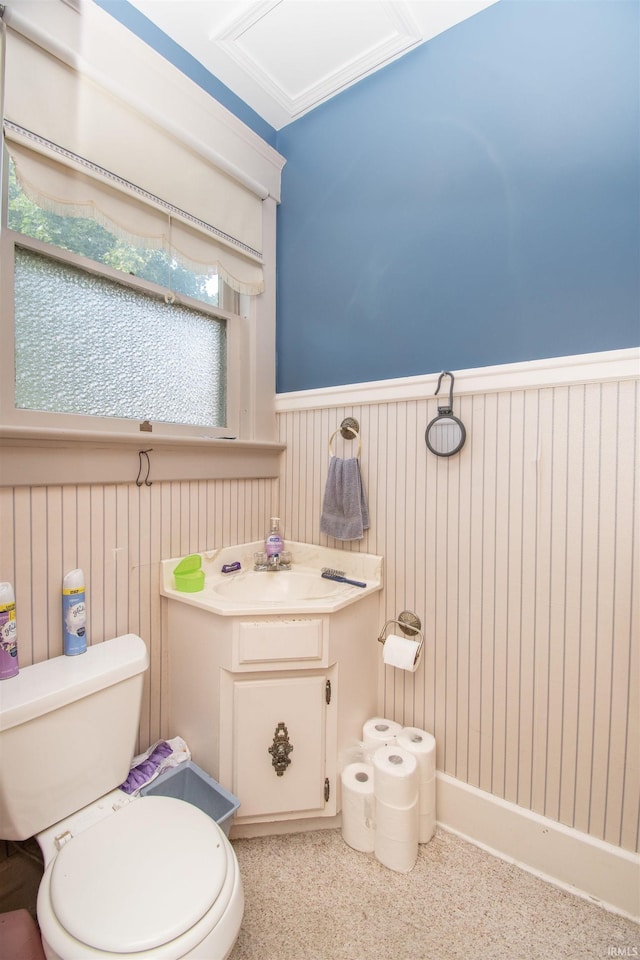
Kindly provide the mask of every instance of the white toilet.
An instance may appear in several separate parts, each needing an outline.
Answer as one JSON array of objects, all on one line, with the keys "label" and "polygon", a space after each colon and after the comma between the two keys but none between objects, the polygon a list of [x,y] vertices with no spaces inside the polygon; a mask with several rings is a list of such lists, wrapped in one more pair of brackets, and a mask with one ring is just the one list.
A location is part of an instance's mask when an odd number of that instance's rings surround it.
[{"label": "white toilet", "polygon": [[35,835],[44,855],[45,871],[38,893],[37,914],[47,960],[90,960],[105,958],[226,960],[238,936],[244,909],[243,889],[234,850],[219,825],[195,806],[181,800],[158,796],[132,798],[115,788],[127,778],[137,735],[144,674],[149,662],[144,640],[132,633],[91,646],[82,656],[56,658],[23,668],[17,676],[0,684],[0,839],[23,840]]}]

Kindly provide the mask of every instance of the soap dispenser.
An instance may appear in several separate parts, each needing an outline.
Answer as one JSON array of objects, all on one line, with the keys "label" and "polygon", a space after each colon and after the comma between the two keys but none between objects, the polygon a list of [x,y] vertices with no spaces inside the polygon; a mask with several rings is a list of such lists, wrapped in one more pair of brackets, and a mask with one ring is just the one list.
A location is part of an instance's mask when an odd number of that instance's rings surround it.
[{"label": "soap dispenser", "polygon": [[280,556],[284,548],[283,540],[280,531],[280,518],[276,517],[272,517],[270,522],[271,526],[270,531],[265,541],[265,551],[269,559]]}]

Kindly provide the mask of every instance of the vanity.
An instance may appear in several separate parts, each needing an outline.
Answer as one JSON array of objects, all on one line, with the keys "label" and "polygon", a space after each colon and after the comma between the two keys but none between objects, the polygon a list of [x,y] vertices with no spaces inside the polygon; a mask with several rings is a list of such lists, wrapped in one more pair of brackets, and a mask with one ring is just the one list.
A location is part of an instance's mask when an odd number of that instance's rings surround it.
[{"label": "vanity", "polygon": [[[335,817],[340,809],[340,770],[361,738],[363,723],[376,712],[379,605],[383,566],[381,557],[286,541],[292,557],[291,570],[253,571],[253,554],[264,548],[261,541],[201,554],[204,588],[194,593],[177,590],[173,571],[183,557],[162,561],[161,594],[168,599],[168,677],[170,736],[181,735],[192,750],[193,761],[238,797],[241,804],[233,826],[236,835],[265,832],[278,824],[283,831],[299,821]],[[351,579],[366,583],[365,588],[322,578],[322,568],[338,569]],[[225,574],[221,569],[239,564],[241,568]]]}]

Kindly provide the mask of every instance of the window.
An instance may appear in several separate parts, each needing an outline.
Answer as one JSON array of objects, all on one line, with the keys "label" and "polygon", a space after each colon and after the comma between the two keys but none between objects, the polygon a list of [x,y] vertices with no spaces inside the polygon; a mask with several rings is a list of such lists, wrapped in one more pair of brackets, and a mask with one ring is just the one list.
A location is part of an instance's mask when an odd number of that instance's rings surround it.
[{"label": "window", "polygon": [[168,304],[161,298],[106,277],[91,274],[77,266],[58,261],[43,254],[15,246],[15,403],[21,409],[226,428],[226,321],[178,303]]},{"label": "window", "polygon": [[[93,219],[66,216],[42,209],[22,191],[10,162],[6,230],[2,261],[12,264],[14,310],[15,410],[73,418],[109,418],[108,429],[138,428],[141,422],[150,421],[155,429],[192,430],[212,437],[237,433],[237,422],[232,403],[234,378],[233,325],[243,326],[238,312],[239,296],[216,277],[191,271],[164,250],[138,248]],[[218,302],[223,300],[234,309],[222,311]]]},{"label": "window", "polygon": [[[276,212],[284,159],[164,59],[94,4],[27,4],[4,12],[0,50],[0,88],[3,94],[2,202],[0,240],[0,485],[31,483],[130,482],[132,452],[138,443],[153,447],[154,479],[275,476],[280,445],[275,440],[275,262]],[[95,311],[107,317],[105,335],[97,333],[78,359],[104,357],[84,375],[90,381],[108,370],[105,345],[110,342],[130,369],[107,404],[108,384],[97,389],[98,399],[66,379],[64,402],[59,402],[60,371],[54,364],[71,342],[96,325],[85,321],[86,302],[76,303],[76,289],[96,300]],[[15,162],[22,191],[23,223],[7,225],[9,152]],[[135,323],[109,314],[105,301],[130,304]],[[46,351],[58,337],[48,381],[36,387]],[[38,295],[35,324],[23,297]],[[51,399],[63,412],[88,403],[89,413],[52,412]],[[195,336],[203,337],[187,361],[184,351]],[[174,385],[167,378],[178,378],[182,396],[175,409]],[[210,352],[205,365],[211,381],[203,394],[203,356]],[[139,433],[145,419],[153,422],[152,436]],[[14,325],[14,294],[17,290],[18,341]],[[149,364],[158,365],[159,376],[150,378]],[[118,68],[114,71],[112,50],[119,50]],[[73,310],[59,302],[74,296]],[[236,436],[238,444],[217,438]]]}]

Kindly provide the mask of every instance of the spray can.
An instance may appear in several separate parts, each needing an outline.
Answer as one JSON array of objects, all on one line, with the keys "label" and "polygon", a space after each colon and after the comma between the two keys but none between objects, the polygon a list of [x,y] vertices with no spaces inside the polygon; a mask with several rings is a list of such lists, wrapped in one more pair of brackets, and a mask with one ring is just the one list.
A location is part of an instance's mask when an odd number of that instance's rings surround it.
[{"label": "spray can", "polygon": [[85,587],[83,570],[76,569],[69,572],[63,579],[62,598],[64,646],[64,655],[73,656],[84,653],[87,648]]},{"label": "spray can", "polygon": [[15,598],[12,585],[8,582],[0,582],[0,680],[10,678],[17,675],[19,671],[17,648],[17,631]]}]

